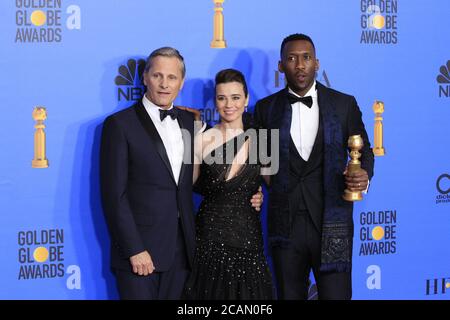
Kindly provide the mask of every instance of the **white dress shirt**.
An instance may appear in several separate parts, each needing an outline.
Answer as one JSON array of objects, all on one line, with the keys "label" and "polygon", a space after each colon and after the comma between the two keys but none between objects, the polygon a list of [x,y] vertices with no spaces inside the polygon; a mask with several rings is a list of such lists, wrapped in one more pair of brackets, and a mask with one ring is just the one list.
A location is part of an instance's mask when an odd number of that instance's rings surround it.
[{"label": "white dress shirt", "polygon": [[[318,130],[319,124],[319,110],[316,87],[316,83],[315,80],[312,86],[305,96],[311,96],[313,103],[311,109],[301,102],[297,102],[291,105],[292,107],[292,117],[290,133],[294,143],[301,157],[307,162],[312,151]],[[289,93],[299,97],[299,95],[289,88]]]},{"label": "white dress shirt", "polygon": [[[162,122],[160,119],[160,114],[159,110],[162,109],[153,103],[144,95],[142,101],[145,108],[154,124],[163,143],[172,169],[173,175],[177,184],[178,182],[182,164],[184,151],[184,145],[181,131],[177,119],[173,119],[168,115]],[[169,109],[173,108],[173,105],[169,108]]]}]

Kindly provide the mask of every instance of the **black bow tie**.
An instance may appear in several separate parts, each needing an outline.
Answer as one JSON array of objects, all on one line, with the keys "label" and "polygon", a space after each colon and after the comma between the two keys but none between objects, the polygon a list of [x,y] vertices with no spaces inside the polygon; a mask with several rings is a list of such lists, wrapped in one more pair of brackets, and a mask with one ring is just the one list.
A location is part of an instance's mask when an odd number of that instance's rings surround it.
[{"label": "black bow tie", "polygon": [[301,102],[311,109],[313,102],[313,101],[311,96],[299,97],[289,93],[288,95],[288,99],[290,104],[293,104],[297,102]]},{"label": "black bow tie", "polygon": [[167,110],[163,109],[159,109],[160,114],[160,118],[162,122],[167,116],[169,116],[175,120],[177,118],[178,114],[177,109],[173,107],[172,109]]}]

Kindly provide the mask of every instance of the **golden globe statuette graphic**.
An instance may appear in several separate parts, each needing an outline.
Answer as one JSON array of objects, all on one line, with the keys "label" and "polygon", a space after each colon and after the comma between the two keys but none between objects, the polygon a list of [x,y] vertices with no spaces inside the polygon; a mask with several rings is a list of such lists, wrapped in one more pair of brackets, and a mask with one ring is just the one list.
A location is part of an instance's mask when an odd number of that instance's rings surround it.
[{"label": "golden globe statuette graphic", "polygon": [[[358,159],[361,157],[361,153],[359,152],[362,148],[364,144],[363,145],[363,140],[360,135],[351,135],[348,140],[348,146],[350,150],[350,156],[351,160],[348,163],[348,167],[347,169],[349,174],[357,172],[361,170],[361,163]],[[351,191],[345,188],[343,198],[348,201],[357,201],[362,200],[362,191]]]},{"label": "golden globe statuette graphic", "polygon": [[36,130],[34,136],[34,158],[32,161],[32,168],[48,168],[49,165],[45,155],[45,131],[44,133],[45,126],[43,122],[47,117],[47,113],[45,108],[37,105],[34,109],[32,114],[33,118],[36,122],[35,128]]},{"label": "golden globe statuette graphic", "polygon": [[210,44],[211,48],[226,48],[226,42],[224,38],[224,22],[223,9],[222,5],[225,0],[213,0],[213,1],[215,5],[214,12],[215,10],[214,17],[214,24],[213,37],[214,37]]},{"label": "golden globe statuette graphic", "polygon": [[373,105],[373,110],[375,114],[374,137],[374,145],[373,152],[375,156],[384,156],[385,154],[385,150],[383,146],[383,133],[382,114],[384,111],[384,103],[380,101],[375,101]]}]

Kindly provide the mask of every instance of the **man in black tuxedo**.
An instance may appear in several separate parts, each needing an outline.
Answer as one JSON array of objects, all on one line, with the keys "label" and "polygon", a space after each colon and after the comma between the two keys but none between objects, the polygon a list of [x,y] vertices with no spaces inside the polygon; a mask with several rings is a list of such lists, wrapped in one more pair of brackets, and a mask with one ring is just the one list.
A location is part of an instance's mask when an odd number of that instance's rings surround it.
[{"label": "man in black tuxedo", "polygon": [[[175,48],[163,47],[152,52],[146,62],[143,76],[146,92],[142,100],[130,107],[107,117],[103,126],[100,155],[100,176],[103,208],[111,236],[111,265],[116,277],[121,299],[179,299],[192,264],[195,246],[195,234],[192,191],[193,161],[194,114],[185,108],[174,108],[173,103],[184,83],[185,73],[184,59]],[[258,193],[251,200],[253,206],[259,210],[262,200],[262,194]]]},{"label": "man in black tuxedo", "polygon": [[[280,52],[279,71],[285,74],[287,84],[286,88],[257,102],[255,109],[255,118],[260,127],[279,130],[279,138],[280,161],[278,173],[271,177],[269,194],[268,235],[272,253],[279,299],[307,299],[309,274],[312,269],[317,284],[319,299],[351,299],[351,268],[353,229],[353,203],[341,199],[345,188],[354,191],[366,191],[373,172],[374,159],[359,108],[354,97],[328,88],[315,80],[316,72],[319,68],[319,62],[316,58],[315,47],[310,37],[302,34],[293,34],[283,40]],[[349,136],[360,134],[364,142],[361,159],[363,171],[356,174],[349,174],[346,169],[348,154],[347,141]]]}]

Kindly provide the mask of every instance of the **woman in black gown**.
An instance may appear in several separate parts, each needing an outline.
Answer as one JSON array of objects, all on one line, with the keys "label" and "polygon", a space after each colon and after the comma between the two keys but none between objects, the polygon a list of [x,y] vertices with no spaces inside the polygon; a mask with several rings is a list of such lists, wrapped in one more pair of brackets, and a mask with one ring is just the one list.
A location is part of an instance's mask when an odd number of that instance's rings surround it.
[{"label": "woman in black gown", "polygon": [[186,284],[185,299],[220,299],[225,300],[234,299],[273,299],[273,290],[271,275],[264,254],[260,215],[251,205],[250,200],[261,184],[260,166],[252,155],[256,152],[256,140],[253,136],[248,137],[248,131],[244,131],[243,114],[248,101],[248,92],[244,77],[240,71],[227,69],[219,72],[216,76],[216,106],[222,119],[219,124],[197,136],[195,144],[196,163],[194,173],[195,189],[204,196],[196,218],[196,236],[197,246],[193,270]]}]

